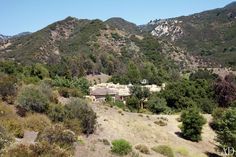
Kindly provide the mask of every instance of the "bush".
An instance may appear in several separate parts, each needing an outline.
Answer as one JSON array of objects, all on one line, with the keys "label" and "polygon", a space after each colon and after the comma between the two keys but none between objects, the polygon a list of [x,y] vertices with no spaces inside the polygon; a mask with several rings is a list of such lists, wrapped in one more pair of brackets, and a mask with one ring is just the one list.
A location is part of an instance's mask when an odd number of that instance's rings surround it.
[{"label": "bush", "polygon": [[81,124],[81,121],[77,119],[66,119],[63,124],[64,124],[64,126],[68,129],[72,130],[74,132],[78,135],[82,133],[83,131]]},{"label": "bush", "polygon": [[39,114],[34,114],[27,116],[25,120],[25,127],[30,130],[36,131],[37,132],[41,132],[47,127],[51,125],[51,121],[49,120],[47,116]]},{"label": "bush", "polygon": [[86,133],[88,137],[88,135],[94,132],[95,128],[96,120],[97,117],[95,112],[93,111],[91,107],[86,104],[83,100],[79,99],[74,99],[66,106],[68,111],[71,115],[70,114],[71,119],[76,118],[80,120],[83,133]]},{"label": "bush", "polygon": [[123,139],[118,139],[120,140],[116,140],[112,141],[112,146],[111,151],[116,154],[120,155],[124,156],[122,155],[126,155],[132,151],[132,147],[129,142]]},{"label": "bush", "polygon": [[157,120],[159,121],[155,121],[154,123],[160,126],[166,126],[167,124],[168,123],[162,120]]},{"label": "bush", "polygon": [[48,107],[47,113],[48,117],[54,122],[62,122],[67,118],[67,114],[64,106],[60,104],[49,104],[49,109]]},{"label": "bush", "polygon": [[0,153],[1,155],[1,151],[5,148],[6,148],[6,145],[7,147],[10,143],[11,141],[12,143],[13,139],[1,125],[0,128]]},{"label": "bush", "polygon": [[148,109],[154,113],[158,113],[156,114],[163,113],[169,113],[171,109],[167,106],[167,103],[165,99],[163,98],[159,98],[154,95],[155,96],[153,96],[149,99],[147,103],[148,105]]},{"label": "bush", "polygon": [[224,114],[219,118],[218,123],[219,130],[216,131],[217,135],[217,140],[220,144],[221,149],[222,148],[229,147],[235,148],[233,149],[236,150],[236,108],[231,108],[233,109],[229,109],[222,113]]},{"label": "bush", "polygon": [[61,148],[68,149],[74,149],[74,145],[73,144],[76,140],[75,134],[71,131],[65,128],[61,125],[55,125],[45,128],[38,136],[38,141],[41,142],[45,141],[49,143],[50,144],[55,144],[61,147]]},{"label": "bush", "polygon": [[18,144],[8,148],[4,153],[3,156],[6,157],[43,157],[49,157],[53,156],[58,157],[71,157],[73,153],[67,150],[63,149],[58,146],[54,144],[53,145],[45,141],[41,142],[38,142],[35,144],[30,145]]},{"label": "bush", "polygon": [[196,141],[197,142],[201,140],[201,134],[203,126],[206,122],[205,118],[201,115],[197,109],[189,109],[189,110],[182,112],[181,117],[182,124],[181,129],[183,137],[192,141]]},{"label": "bush", "polygon": [[227,110],[223,108],[217,108],[213,111],[212,116],[213,118],[211,124],[210,122],[210,127],[211,125],[212,129],[216,130],[216,131],[221,129],[219,125],[220,121],[221,120],[223,116],[225,111]]},{"label": "bush", "polygon": [[24,130],[22,122],[18,119],[16,118],[12,118],[10,119],[1,119],[0,122],[1,124],[7,131],[8,132],[12,134],[16,137],[19,138],[23,138],[24,134]]},{"label": "bush", "polygon": [[141,153],[146,154],[150,154],[150,151],[146,145],[138,144],[140,145],[135,146],[135,149],[139,150]]},{"label": "bush", "polygon": [[78,89],[77,88],[73,88],[61,87],[58,91],[60,95],[66,98],[73,97],[78,97],[82,98],[83,96],[82,92]]},{"label": "bush", "polygon": [[0,103],[0,125],[1,123],[2,127],[4,127],[6,131],[14,135],[15,136],[20,138],[23,137],[24,133],[23,128],[23,124],[19,118],[20,117],[17,117],[12,108],[8,105],[7,105]]},{"label": "bush", "polygon": [[158,145],[160,146],[156,146],[152,148],[152,150],[165,156],[170,157],[174,157],[174,154],[172,148],[166,145]]},{"label": "bush", "polygon": [[127,99],[126,104],[127,106],[131,111],[136,110],[140,108],[140,103],[138,99],[139,98],[137,98],[133,96],[132,97]]},{"label": "bush", "polygon": [[27,111],[30,111],[42,113],[46,111],[48,108],[48,102],[49,102],[48,98],[40,89],[33,85],[29,85],[25,87],[24,87],[20,92],[17,98],[17,102],[19,106]]},{"label": "bush", "polygon": [[1,96],[2,100],[10,102],[8,103],[13,103],[14,101],[14,97],[16,96],[17,92],[17,79],[15,77],[11,76],[0,76],[0,98]]}]

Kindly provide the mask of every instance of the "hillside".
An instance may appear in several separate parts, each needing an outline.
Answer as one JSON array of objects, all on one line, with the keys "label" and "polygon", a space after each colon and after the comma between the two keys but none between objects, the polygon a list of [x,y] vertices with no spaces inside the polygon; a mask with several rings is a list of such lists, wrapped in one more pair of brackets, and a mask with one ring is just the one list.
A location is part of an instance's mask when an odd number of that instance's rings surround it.
[{"label": "hillside", "polygon": [[127,69],[128,65],[134,63],[140,71],[148,64],[154,64],[158,71],[160,71],[162,79],[170,78],[171,74],[178,70],[178,67],[164,52],[160,41],[154,38],[149,34],[141,34],[137,26],[120,18],[112,18],[104,22],[97,19],[93,20],[79,19],[69,17],[61,21],[56,22],[34,33],[19,37],[10,39],[2,44],[0,48],[0,58],[3,60],[13,60],[25,65],[29,65],[35,63],[42,63],[57,71],[60,70],[65,71],[61,75],[69,73],[73,76],[95,73],[95,74],[102,73],[121,76],[127,73]]},{"label": "hillside", "polygon": [[[149,32],[154,36],[156,36],[161,39],[169,41],[187,52],[193,55],[201,56],[202,58],[211,60],[226,66],[236,67],[236,54],[235,56],[236,50],[236,3],[234,2],[222,8],[206,11],[188,16],[183,16],[169,19],[157,20],[150,21],[147,25],[141,27],[143,31]],[[216,64],[215,66],[219,67],[221,66]]]}]

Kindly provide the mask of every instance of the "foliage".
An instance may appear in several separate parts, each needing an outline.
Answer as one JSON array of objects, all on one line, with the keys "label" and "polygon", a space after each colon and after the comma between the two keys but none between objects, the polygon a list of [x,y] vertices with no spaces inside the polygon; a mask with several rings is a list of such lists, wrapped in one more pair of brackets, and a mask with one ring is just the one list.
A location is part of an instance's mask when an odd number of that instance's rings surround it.
[{"label": "foliage", "polygon": [[206,105],[211,107],[209,108],[213,108],[217,106],[215,102],[214,101],[213,93],[213,89],[211,85],[208,81],[204,80],[191,81],[189,80],[181,80],[183,81],[179,81],[168,84],[165,90],[161,91],[159,97],[164,98],[166,99],[167,105],[168,106],[172,109],[178,111],[182,111],[180,110],[192,107],[197,107],[208,112],[211,112],[211,109],[209,109],[209,111],[205,108],[205,104]]},{"label": "foliage", "polygon": [[55,144],[61,147],[61,148],[68,149],[74,149],[73,143],[77,140],[76,139],[75,135],[72,131],[68,130],[61,125],[54,125],[46,128],[39,134],[37,139],[40,143],[41,142],[45,141],[52,145]]},{"label": "foliage", "polygon": [[47,96],[37,87],[33,85],[29,85],[22,88],[17,97],[17,102],[19,106],[27,111],[39,112],[40,113],[46,112],[47,108],[48,110],[48,105],[49,101]]},{"label": "foliage", "polygon": [[83,100],[79,99],[74,99],[66,106],[68,111],[70,114],[70,118],[77,118],[81,123],[82,131],[88,135],[94,132],[95,128],[96,120],[97,117],[95,112],[93,111],[91,107],[86,104]]},{"label": "foliage", "polygon": [[224,77],[226,78],[218,78],[214,86],[214,90],[215,92],[216,98],[221,107],[228,107],[235,99],[236,101],[236,84],[234,80],[235,80],[235,76],[229,75],[227,76]]},{"label": "foliage", "polygon": [[64,106],[60,104],[55,104],[51,103],[50,105],[49,103],[49,107],[46,114],[47,114],[48,117],[54,122],[63,122],[67,117],[67,113]]},{"label": "foliage", "polygon": [[38,132],[42,132],[45,128],[51,125],[51,121],[49,120],[47,116],[39,114],[34,114],[27,116],[25,119],[25,128]]},{"label": "foliage", "polygon": [[31,157],[40,156],[38,157],[46,156],[63,157],[70,157],[73,153],[54,144],[50,144],[49,142],[44,141],[42,142],[37,142],[36,144],[26,145],[22,144],[18,144],[8,148],[4,153],[3,156],[6,157],[13,157],[11,156],[18,157]]},{"label": "foliage", "polygon": [[81,125],[81,121],[78,119],[67,119],[65,120],[64,120],[63,124],[65,127],[66,128],[72,130],[75,134],[79,135],[84,132],[82,131],[84,130]]},{"label": "foliage", "polygon": [[158,113],[163,113],[167,114],[170,113],[170,109],[167,105],[167,103],[165,99],[163,98],[159,98],[155,95],[151,96],[147,103],[148,109],[154,113],[160,114]]},{"label": "foliage", "polygon": [[152,150],[163,155],[167,157],[174,157],[174,154],[172,148],[166,145],[158,145],[160,146],[156,146],[152,148]]},{"label": "foliage", "polygon": [[201,115],[197,109],[192,108],[183,112],[182,111],[181,118],[182,124],[181,129],[182,135],[183,137],[192,141],[196,141],[197,142],[201,140],[201,134],[203,126],[206,122],[205,118]]},{"label": "foliage", "polygon": [[0,155],[2,151],[7,146],[13,141],[13,139],[1,125],[0,127]]},{"label": "foliage", "polygon": [[5,76],[0,76],[0,98],[1,96],[2,100],[7,101],[11,103],[15,102],[14,101],[13,97],[14,98],[16,96],[17,92],[17,81],[16,77],[12,76],[3,75]]},{"label": "foliage", "polygon": [[31,75],[34,76],[39,77],[37,78],[43,79],[49,77],[49,73],[47,69],[48,68],[45,68],[42,64],[36,63],[36,64],[32,66],[32,68]]},{"label": "foliage", "polygon": [[121,156],[126,155],[132,151],[132,147],[129,142],[123,139],[118,139],[120,140],[116,140],[112,141],[112,146],[111,151],[116,154],[121,155]]},{"label": "foliage", "polygon": [[77,78],[72,79],[68,79],[61,77],[56,76],[53,80],[53,84],[54,86],[63,87],[72,88],[76,88],[80,89],[83,93],[84,94],[88,94],[89,90],[89,83],[85,78],[81,78],[77,79]]},{"label": "foliage", "polygon": [[227,110],[223,108],[217,108],[213,111],[212,116],[213,118],[211,123],[210,124],[211,127],[215,130],[220,130],[220,125],[219,127],[220,120],[221,120],[223,116],[225,111]]},{"label": "foliage", "polygon": [[20,120],[15,117],[15,118],[8,119],[10,118],[2,119],[0,120],[1,124],[6,130],[8,132],[14,135],[15,137],[19,138],[23,138],[24,134],[24,131],[23,124]]},{"label": "foliage", "polygon": [[80,97],[80,99],[83,95],[81,91],[79,89],[75,88],[60,87],[58,90],[59,94],[64,97],[66,98],[73,97]]},{"label": "foliage", "polygon": [[9,106],[2,103],[0,103],[0,123],[2,127],[4,127],[5,130],[9,133],[15,136],[15,137],[22,138],[24,134],[23,125],[22,121],[17,116],[14,112],[12,108]]},{"label": "foliage", "polygon": [[231,147],[235,149],[236,149],[236,108],[232,108],[227,110],[221,114],[223,115],[219,118],[218,123],[218,130],[216,131],[217,135],[217,140],[220,144],[220,147],[224,148],[227,147]]},{"label": "foliage", "polygon": [[140,108],[138,107],[140,107],[138,98],[135,97],[133,96],[129,98],[127,98],[126,104],[128,108],[132,111],[132,110],[136,110]]}]

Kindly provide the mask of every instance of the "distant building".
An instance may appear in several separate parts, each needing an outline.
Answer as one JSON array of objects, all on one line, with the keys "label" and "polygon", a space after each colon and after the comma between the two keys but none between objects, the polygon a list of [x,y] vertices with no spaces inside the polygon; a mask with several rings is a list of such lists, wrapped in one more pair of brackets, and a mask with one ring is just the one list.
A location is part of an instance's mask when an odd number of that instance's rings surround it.
[{"label": "distant building", "polygon": [[[111,83],[102,83],[90,87],[90,97],[91,97],[93,101],[105,101],[107,95],[109,95],[114,101],[117,100],[124,101],[125,104],[125,99],[131,95],[130,90],[130,89],[133,85],[131,84],[127,85],[123,85]],[[162,84],[162,86],[152,85],[145,85],[141,87],[143,87],[147,88],[151,93],[158,92],[165,88],[165,84]]]}]

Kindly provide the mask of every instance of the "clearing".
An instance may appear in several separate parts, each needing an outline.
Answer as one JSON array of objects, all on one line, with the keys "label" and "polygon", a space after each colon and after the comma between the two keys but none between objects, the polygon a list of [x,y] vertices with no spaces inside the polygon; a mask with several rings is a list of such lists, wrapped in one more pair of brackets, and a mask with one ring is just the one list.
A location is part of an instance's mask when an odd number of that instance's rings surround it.
[{"label": "clearing", "polygon": [[[180,131],[179,127],[180,123],[176,120],[180,115],[150,115],[137,113],[133,113],[122,111],[116,107],[112,108],[98,103],[91,104],[98,117],[98,126],[96,132],[88,137],[84,136],[80,137],[82,142],[76,146],[76,150],[75,157],[111,157],[115,156],[110,151],[111,145],[106,145],[101,141],[104,139],[108,140],[111,143],[112,140],[122,138],[130,142],[135,150],[134,146],[140,144],[144,144],[150,148],[157,145],[169,145],[174,151],[177,157],[185,156],[196,157],[204,157],[206,152],[215,153],[215,142],[214,140],[215,136],[215,132],[210,128],[208,124],[205,124],[202,135],[202,141],[197,143],[186,140],[178,136],[178,134]],[[163,117],[168,119],[166,126],[160,126],[154,123],[158,118]],[[159,157],[163,156],[151,150],[151,154],[147,155],[139,153],[141,157]],[[212,119],[210,115],[204,115],[208,122]]]}]

